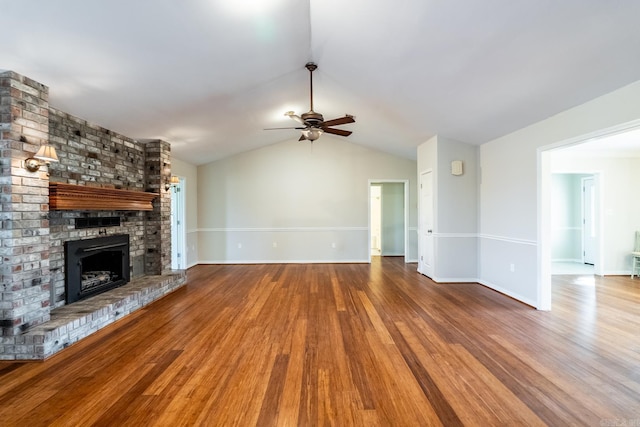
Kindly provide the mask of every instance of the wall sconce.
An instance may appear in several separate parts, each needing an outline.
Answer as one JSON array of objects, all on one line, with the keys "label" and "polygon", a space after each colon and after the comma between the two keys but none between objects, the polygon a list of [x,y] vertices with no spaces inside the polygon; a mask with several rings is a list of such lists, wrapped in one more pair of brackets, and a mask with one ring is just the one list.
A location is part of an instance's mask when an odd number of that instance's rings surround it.
[{"label": "wall sconce", "polygon": [[52,162],[59,162],[56,152],[54,147],[48,144],[45,144],[40,146],[40,147],[35,155],[24,160],[24,168],[30,172],[37,172],[42,165],[47,164],[47,165]]},{"label": "wall sconce", "polygon": [[460,160],[455,160],[451,162],[451,174],[455,176],[459,176],[463,174],[463,162]]},{"label": "wall sconce", "polygon": [[173,187],[177,186],[179,183],[179,177],[177,176],[172,175],[169,180],[166,181],[165,186],[165,191],[169,191],[170,188]]}]

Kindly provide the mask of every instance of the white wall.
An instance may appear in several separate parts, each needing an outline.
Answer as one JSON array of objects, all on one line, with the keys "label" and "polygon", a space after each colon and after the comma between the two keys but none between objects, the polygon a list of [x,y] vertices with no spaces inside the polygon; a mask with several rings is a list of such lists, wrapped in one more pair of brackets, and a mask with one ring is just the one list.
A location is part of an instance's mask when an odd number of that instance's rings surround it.
[{"label": "white wall", "polygon": [[[417,219],[416,184],[416,162],[358,146],[344,140],[325,135],[316,143],[290,141],[254,150],[198,167],[198,251],[200,262],[207,263],[256,262],[369,262],[368,238],[369,180],[409,179],[410,195],[409,226],[415,227]],[[416,257],[417,245],[415,238],[410,240],[410,256]]]},{"label": "white wall", "polygon": [[184,179],[185,185],[184,191],[185,191],[186,246],[187,256],[186,264],[187,268],[198,263],[198,234],[197,230],[198,226],[198,203],[197,194],[198,190],[197,167],[174,157],[171,160],[171,173]]},{"label": "white wall", "polygon": [[542,233],[544,226],[538,227],[539,217],[548,212],[548,203],[543,203],[542,195],[547,188],[541,177],[549,172],[540,149],[593,136],[602,130],[622,126],[640,119],[640,81],[520,130],[482,145],[480,149],[481,182],[480,191],[480,278],[482,283],[544,310],[550,308],[550,284],[550,279],[543,268],[550,256],[545,254],[546,237]]},{"label": "white wall", "polygon": [[[433,230],[434,246],[433,280],[440,282],[477,282],[478,248],[477,228],[478,222],[477,212],[478,202],[478,147],[449,139],[442,136],[437,136],[418,146],[418,174],[432,169],[434,180],[434,226]],[[463,174],[459,176],[451,175],[451,162],[455,160],[463,160]]]}]

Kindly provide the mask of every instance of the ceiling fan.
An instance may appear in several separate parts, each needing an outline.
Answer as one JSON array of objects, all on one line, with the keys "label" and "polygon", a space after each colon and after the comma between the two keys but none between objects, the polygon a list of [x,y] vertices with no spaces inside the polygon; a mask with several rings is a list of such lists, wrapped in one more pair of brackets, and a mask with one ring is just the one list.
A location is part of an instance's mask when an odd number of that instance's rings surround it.
[{"label": "ceiling fan", "polygon": [[324,121],[323,115],[313,110],[313,73],[317,68],[317,64],[310,62],[304,66],[309,70],[310,78],[310,111],[297,116],[292,110],[284,114],[304,126],[295,127],[271,128],[264,130],[289,129],[294,129],[301,130],[302,135],[300,136],[299,141],[309,140],[314,141],[320,137],[323,133],[327,133],[347,137],[353,132],[340,129],[336,129],[332,127],[355,122],[354,116],[348,114],[340,118]]}]

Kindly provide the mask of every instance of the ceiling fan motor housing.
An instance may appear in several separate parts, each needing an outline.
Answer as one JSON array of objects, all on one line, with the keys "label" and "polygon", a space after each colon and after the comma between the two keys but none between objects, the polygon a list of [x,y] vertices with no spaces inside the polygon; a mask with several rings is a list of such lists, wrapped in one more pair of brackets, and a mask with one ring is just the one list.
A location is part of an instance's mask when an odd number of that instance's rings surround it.
[{"label": "ceiling fan motor housing", "polygon": [[310,112],[304,113],[300,116],[306,125],[312,126],[322,124],[324,120],[323,119],[323,115],[319,113],[317,113],[313,111],[308,111]]}]

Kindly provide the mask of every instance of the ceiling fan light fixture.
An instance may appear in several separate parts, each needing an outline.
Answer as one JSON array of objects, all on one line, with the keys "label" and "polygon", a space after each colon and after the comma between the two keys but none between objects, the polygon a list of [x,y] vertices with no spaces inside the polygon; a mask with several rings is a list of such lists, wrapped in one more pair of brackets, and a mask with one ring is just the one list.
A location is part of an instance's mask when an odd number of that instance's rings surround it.
[{"label": "ceiling fan light fixture", "polygon": [[318,128],[313,127],[302,130],[302,133],[306,140],[313,141],[317,140],[323,133],[323,130],[319,128]]}]

